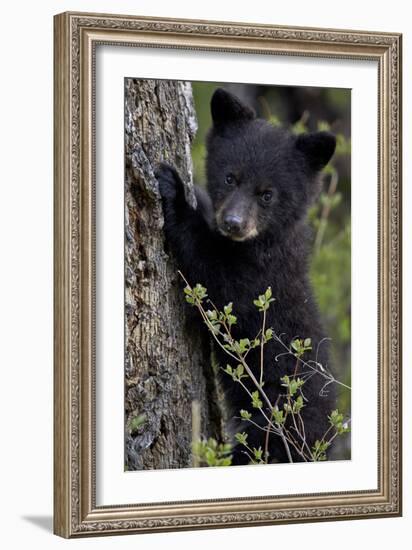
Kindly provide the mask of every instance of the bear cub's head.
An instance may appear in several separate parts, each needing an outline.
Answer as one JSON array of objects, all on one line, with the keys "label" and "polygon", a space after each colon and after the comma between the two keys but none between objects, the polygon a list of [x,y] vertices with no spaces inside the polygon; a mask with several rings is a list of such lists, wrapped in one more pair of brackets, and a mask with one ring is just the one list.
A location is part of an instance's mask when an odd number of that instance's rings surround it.
[{"label": "bear cub's head", "polygon": [[235,241],[245,241],[270,232],[275,234],[304,217],[310,204],[317,195],[319,188],[318,173],[330,160],[335,150],[336,138],[328,132],[319,132],[295,135],[264,120],[256,118],[254,111],[229,92],[217,88],[211,100],[212,127],[207,137],[207,159],[206,163],[208,188],[215,214],[216,227],[221,234]]}]

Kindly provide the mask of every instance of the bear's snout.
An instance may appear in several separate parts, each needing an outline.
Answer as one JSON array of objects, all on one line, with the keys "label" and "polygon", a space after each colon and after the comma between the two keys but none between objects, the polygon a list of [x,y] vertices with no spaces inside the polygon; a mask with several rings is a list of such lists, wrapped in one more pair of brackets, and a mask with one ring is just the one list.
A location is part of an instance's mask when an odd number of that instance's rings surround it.
[{"label": "bear's snout", "polygon": [[244,228],[245,224],[244,219],[240,215],[228,213],[224,218],[223,222],[225,231],[230,234],[240,234]]}]

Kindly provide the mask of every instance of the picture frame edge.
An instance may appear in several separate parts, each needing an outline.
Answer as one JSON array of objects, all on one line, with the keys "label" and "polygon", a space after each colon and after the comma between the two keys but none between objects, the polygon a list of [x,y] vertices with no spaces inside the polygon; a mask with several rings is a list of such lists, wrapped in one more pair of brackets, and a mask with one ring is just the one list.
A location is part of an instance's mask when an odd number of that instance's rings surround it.
[{"label": "picture frame edge", "polygon": [[[401,91],[402,34],[276,26],[240,23],[65,12],[54,17],[54,232],[54,533],[66,538],[94,535],[213,528],[374,517],[400,516],[402,512],[401,476],[402,472],[401,409],[401,201]],[[386,259],[380,265],[380,299],[384,299],[385,309],[383,313],[385,326],[381,326],[385,348],[380,350],[380,357],[386,358],[380,381],[380,392],[384,401],[381,410],[381,423],[385,431],[380,451],[381,473],[380,488],[377,492],[353,494],[353,501],[340,511],[338,505],[309,510],[299,507],[285,511],[259,512],[259,499],[250,499],[251,511],[213,514],[212,508],[217,502],[210,501],[209,511],[199,515],[187,513],[192,503],[187,503],[176,517],[167,517],[167,504],[155,515],[143,514],[143,506],[95,507],[94,488],[93,414],[92,328],[93,289],[84,287],[92,283],[93,260],[86,249],[93,241],[91,202],[92,183],[90,125],[93,99],[91,90],[92,62],[89,33],[101,28],[102,21],[109,25],[111,20],[122,31],[121,21],[163,24],[158,31],[152,31],[152,40],[156,40],[156,32],[166,35],[170,33],[195,36],[194,26],[203,26],[214,32],[219,25],[229,30],[229,34],[218,35],[229,43],[237,40],[236,35],[230,34],[230,28],[281,31],[282,40],[297,29],[303,34],[302,43],[315,33],[325,41],[332,34],[346,37],[340,57],[350,57],[351,48],[370,55],[371,50],[378,52],[375,57],[381,65],[380,122],[380,141],[379,145],[381,202],[379,216],[385,227],[379,245]],[[363,507],[355,505],[361,495],[372,501]],[[333,43],[333,56],[339,56],[340,43]],[[137,33],[145,31],[131,30],[127,24],[124,31]],[[83,25],[88,18],[91,24],[88,28]],[[360,37],[365,37],[365,44],[359,43]],[[154,511],[154,506],[147,506],[148,512]],[[89,135],[85,140],[80,131]],[[351,46],[350,34],[355,40]],[[82,226],[86,219],[89,227]]]}]

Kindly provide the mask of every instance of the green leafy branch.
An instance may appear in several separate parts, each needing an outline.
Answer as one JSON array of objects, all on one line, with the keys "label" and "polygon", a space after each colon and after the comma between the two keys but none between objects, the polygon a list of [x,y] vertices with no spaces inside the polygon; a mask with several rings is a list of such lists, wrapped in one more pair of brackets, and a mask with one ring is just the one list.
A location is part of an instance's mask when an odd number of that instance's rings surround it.
[{"label": "green leafy branch", "polygon": [[193,443],[192,448],[193,453],[197,456],[199,462],[204,465],[209,466],[227,466],[231,465],[232,457],[231,453],[232,449],[232,445],[227,443],[218,443],[214,438],[208,438],[210,439],[197,441]]},{"label": "green leafy branch", "polygon": [[[216,343],[234,362],[236,366],[228,364],[223,370],[225,374],[231,377],[234,383],[238,383],[249,397],[252,413],[244,409],[239,412],[241,420],[255,426],[265,434],[264,451],[261,446],[257,448],[249,446],[246,432],[240,432],[235,435],[236,442],[243,447],[252,464],[263,464],[268,462],[269,458],[268,448],[270,435],[278,436],[282,440],[289,462],[293,462],[291,448],[305,461],[326,460],[326,452],[335,438],[349,430],[348,423],[337,409],[328,417],[330,425],[322,439],[316,442],[310,447],[307,441],[302,411],[305,406],[304,386],[309,377],[317,373],[328,379],[325,385],[336,381],[328,371],[316,361],[306,361],[304,357],[305,353],[312,350],[311,338],[294,338],[289,347],[285,345],[279,336],[275,335],[273,329],[266,327],[266,313],[274,300],[270,287],[253,302],[262,317],[262,327],[254,339],[244,338],[236,339],[232,334],[232,328],[237,322],[232,303],[226,304],[220,312],[208,298],[206,288],[199,284],[191,287],[183,275],[179,272],[186,284],[184,291],[186,301],[198,310],[203,320]],[[263,347],[271,340],[275,340],[285,346],[286,350],[282,355],[290,355],[296,358],[295,372],[291,376],[285,375],[280,379],[284,391],[279,394],[275,403],[272,403],[264,389],[264,360]],[[214,440],[197,442],[194,449],[200,461],[208,465],[227,465],[230,460],[228,443],[221,446]],[[260,375],[258,381],[247,361],[247,356],[251,350],[260,347]],[[306,367],[305,371],[297,372],[300,364]],[[211,309],[205,309],[204,301],[211,305]],[[265,424],[258,420],[256,414],[261,415]],[[251,391],[250,386],[257,388]]]}]

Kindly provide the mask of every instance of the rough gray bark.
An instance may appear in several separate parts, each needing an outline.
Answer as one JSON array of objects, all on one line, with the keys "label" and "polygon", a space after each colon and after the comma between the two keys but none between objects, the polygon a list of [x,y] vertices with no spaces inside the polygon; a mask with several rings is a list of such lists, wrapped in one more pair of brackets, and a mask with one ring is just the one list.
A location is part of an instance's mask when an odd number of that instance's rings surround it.
[{"label": "rough gray bark", "polygon": [[166,160],[176,166],[187,186],[189,197],[194,200],[191,178],[191,164],[190,145],[197,127],[190,85],[181,82],[125,79],[125,149],[126,163],[125,186],[125,411],[126,469],[180,468],[191,465],[192,417],[192,401],[199,401],[201,414],[201,434],[217,437],[220,429],[220,420],[213,409],[215,400],[211,369],[205,344],[194,335],[188,335],[184,322],[184,304],[178,282],[177,268],[164,251],[163,220],[160,198],[154,172],[157,162]]}]

